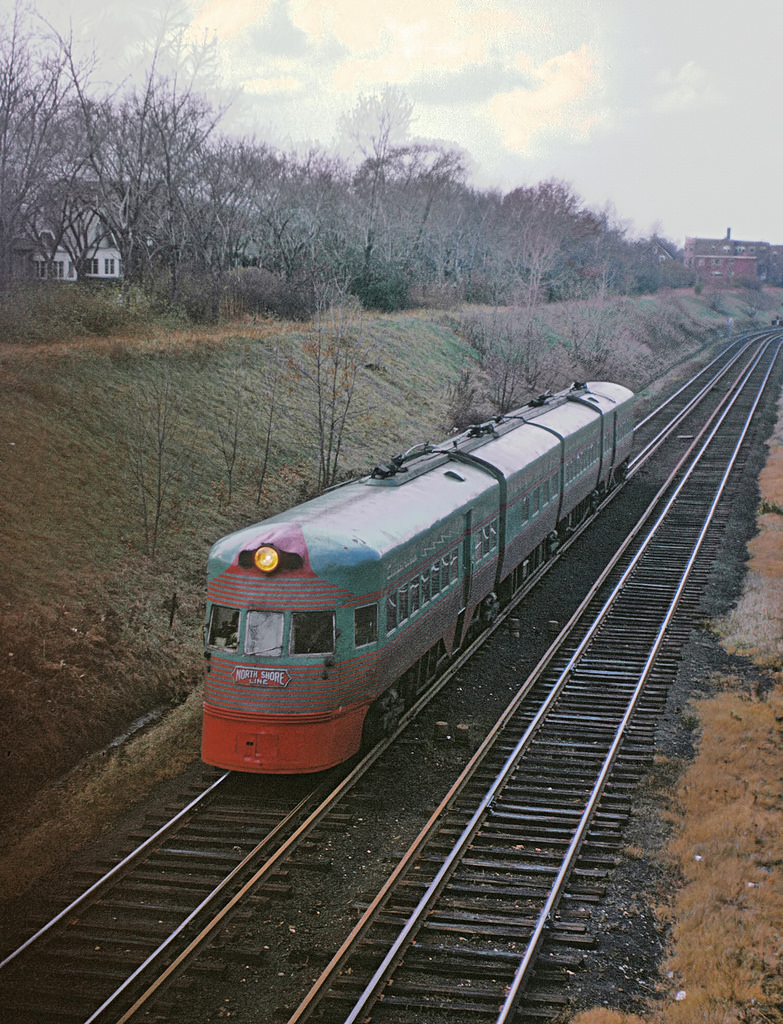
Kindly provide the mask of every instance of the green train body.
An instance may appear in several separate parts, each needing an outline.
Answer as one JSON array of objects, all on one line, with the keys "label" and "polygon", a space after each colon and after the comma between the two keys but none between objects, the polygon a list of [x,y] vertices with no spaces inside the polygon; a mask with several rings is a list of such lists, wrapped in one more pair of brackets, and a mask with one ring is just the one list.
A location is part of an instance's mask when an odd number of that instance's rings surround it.
[{"label": "green train body", "polygon": [[376,468],[368,475],[219,540],[209,552],[202,755],[206,763],[243,772],[294,773],[320,771],[350,758],[366,742],[390,730],[443,663],[465,643],[476,623],[492,617],[498,607],[551,552],[563,535],[624,472],[633,440],[633,393],[608,381],[574,385],[437,445],[425,444]]}]

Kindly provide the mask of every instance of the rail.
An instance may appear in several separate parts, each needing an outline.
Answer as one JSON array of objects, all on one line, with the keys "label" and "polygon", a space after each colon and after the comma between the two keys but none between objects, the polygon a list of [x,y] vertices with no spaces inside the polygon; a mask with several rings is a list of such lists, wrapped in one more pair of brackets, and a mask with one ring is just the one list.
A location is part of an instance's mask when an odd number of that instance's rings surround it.
[{"label": "rail", "polygon": [[[682,460],[647,511],[646,522],[654,521],[543,701],[480,799],[457,839],[348,1013],[339,1015],[344,1024],[353,1024],[378,1008],[406,1001],[398,992],[405,987],[395,975],[424,924],[432,915],[439,899],[491,810],[497,811],[497,801],[588,650],[592,650],[616,604],[624,599],[642,560],[649,553],[678,502],[740,396],[745,392],[767,346],[742,371],[741,378],[713,417],[710,426],[691,445],[686,469]],[[511,1019],[548,926],[562,896],[633,715],[636,710],[695,565],[781,347],[779,342],[746,416],[678,578],[665,584],[670,592],[642,666],[588,796],[566,852],[539,913],[496,1018],[498,1024]],[[622,558],[638,531],[634,531],[546,656],[517,695],[491,735],[479,749],[292,1017],[288,1024],[299,1024],[312,1016],[326,992],[330,992],[401,881],[409,876],[411,865],[419,862],[442,821],[515,716],[521,705]],[[417,1010],[427,1005],[420,995]],[[378,1002],[385,991],[389,999]],[[678,476],[673,492],[665,498]],[[394,975],[396,984],[388,985]],[[663,510],[656,512],[663,500]]]}]

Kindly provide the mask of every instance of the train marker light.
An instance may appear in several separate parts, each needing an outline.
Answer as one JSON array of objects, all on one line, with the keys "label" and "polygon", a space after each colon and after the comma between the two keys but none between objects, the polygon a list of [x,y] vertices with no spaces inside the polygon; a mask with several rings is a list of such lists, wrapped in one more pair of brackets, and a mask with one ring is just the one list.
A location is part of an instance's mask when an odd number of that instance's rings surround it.
[{"label": "train marker light", "polygon": [[278,567],[280,560],[279,554],[274,547],[264,546],[257,549],[254,554],[253,559],[256,566],[261,572],[268,573],[275,571]]}]

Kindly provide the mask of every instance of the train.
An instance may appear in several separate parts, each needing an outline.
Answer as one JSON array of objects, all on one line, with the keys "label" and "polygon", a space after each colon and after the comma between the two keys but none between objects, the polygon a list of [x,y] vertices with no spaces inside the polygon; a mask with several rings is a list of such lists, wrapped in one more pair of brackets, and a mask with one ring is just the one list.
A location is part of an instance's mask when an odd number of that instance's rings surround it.
[{"label": "train", "polygon": [[202,756],[206,764],[234,771],[275,775],[318,772],[336,766],[388,733],[441,670],[500,609],[626,472],[633,441],[635,395],[624,385],[608,382],[577,382],[561,392],[543,394],[526,405],[438,443],[423,443],[374,467],[366,476],[342,484],[292,508],[221,538],[210,549],[207,568]]}]

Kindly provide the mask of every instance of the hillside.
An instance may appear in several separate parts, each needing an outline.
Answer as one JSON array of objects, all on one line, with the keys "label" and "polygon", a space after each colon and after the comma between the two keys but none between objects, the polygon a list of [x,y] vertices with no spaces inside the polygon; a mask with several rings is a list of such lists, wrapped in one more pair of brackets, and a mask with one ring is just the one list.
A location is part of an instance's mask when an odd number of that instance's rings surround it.
[{"label": "hillside", "polygon": [[[317,488],[320,454],[313,415],[317,372],[322,396],[331,393],[324,372],[334,365],[336,409],[349,379],[341,354],[350,353],[353,389],[337,477],[366,472],[374,463],[416,443],[446,435],[460,419],[490,415],[497,376],[497,338],[513,336],[514,310],[469,309],[364,316],[307,325],[268,321],[207,330],[106,338],[75,337],[57,344],[0,345],[0,459],[0,500],[4,569],[0,583],[3,654],[0,744],[5,760],[2,816],[18,812],[49,782],[73,768],[151,710],[180,709],[152,773],[173,771],[180,760],[197,758],[203,579],[207,550],[221,534],[295,503]],[[588,308],[575,304],[550,307],[526,366],[528,394],[562,386],[573,379],[610,378],[647,393],[698,350],[725,337],[732,316],[734,332],[763,323],[782,305],[780,292],[710,296],[679,293]]]}]

